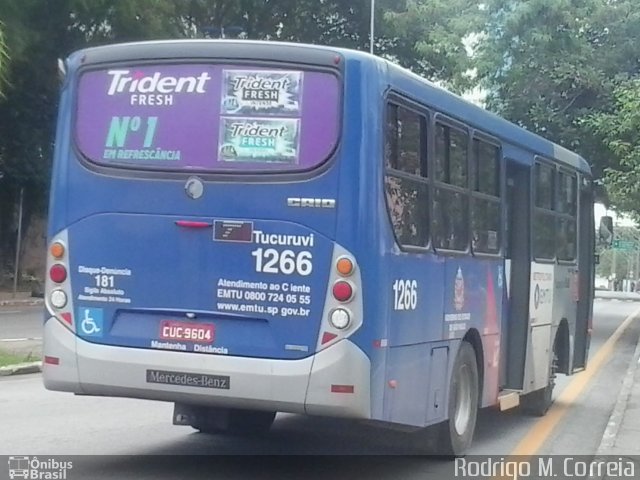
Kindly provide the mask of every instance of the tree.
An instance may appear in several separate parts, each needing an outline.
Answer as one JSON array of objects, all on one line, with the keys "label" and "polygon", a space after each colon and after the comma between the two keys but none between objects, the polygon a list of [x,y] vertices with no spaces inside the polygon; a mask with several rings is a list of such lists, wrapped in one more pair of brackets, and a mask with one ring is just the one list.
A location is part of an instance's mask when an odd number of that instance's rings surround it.
[{"label": "tree", "polygon": [[[598,247],[597,252],[600,256],[600,260],[599,264],[596,268],[596,275],[609,278],[611,276],[619,279],[628,278],[636,279],[640,277],[640,273],[637,268],[640,267],[640,253],[636,250],[627,251],[625,250],[618,250],[608,247]],[[616,239],[628,242],[633,242],[640,246],[640,231],[634,227],[630,227],[616,226]]]},{"label": "tree", "polygon": [[0,182],[0,267],[14,260],[15,209],[21,188],[25,191],[24,229],[28,228],[32,215],[46,211],[51,160],[52,156],[59,81],[56,69],[57,59],[66,57],[71,51],[88,46],[110,42],[175,37],[180,35],[179,18],[173,2],[165,0],[130,0],[113,3],[109,1],[61,0],[43,3],[39,0],[4,0],[0,14],[5,42],[12,56],[11,64],[6,68],[1,62],[2,70],[7,79],[4,90],[4,99],[0,101],[0,167],[4,174]]},{"label": "tree", "polygon": [[406,0],[402,2],[387,2],[396,6],[386,11],[384,18],[387,22],[386,32],[389,54],[405,66],[410,68],[415,72],[432,80],[442,82],[454,90],[463,91],[477,84],[473,71],[475,65],[471,54],[486,19],[487,14],[476,0]]},{"label": "tree", "polygon": [[610,151],[594,133],[589,123],[582,120],[595,112],[608,112],[614,93],[616,78],[638,74],[639,65],[635,60],[640,53],[640,17],[634,0],[492,0],[486,3],[490,18],[484,31],[485,40],[480,46],[478,63],[479,75],[488,91],[488,107],[514,122],[581,154],[592,163],[596,176],[601,176],[608,166]]},{"label": "tree", "polygon": [[619,81],[614,90],[613,108],[608,111],[596,112],[586,117],[584,121],[585,125],[592,129],[608,150],[610,161],[608,166],[605,170],[605,183],[612,203],[620,210],[632,213],[636,218],[640,220],[640,76],[632,79]]},{"label": "tree", "polygon": [[2,22],[0,22],[0,98],[3,94],[3,87],[6,81],[5,73],[9,57],[7,47],[5,41]]}]

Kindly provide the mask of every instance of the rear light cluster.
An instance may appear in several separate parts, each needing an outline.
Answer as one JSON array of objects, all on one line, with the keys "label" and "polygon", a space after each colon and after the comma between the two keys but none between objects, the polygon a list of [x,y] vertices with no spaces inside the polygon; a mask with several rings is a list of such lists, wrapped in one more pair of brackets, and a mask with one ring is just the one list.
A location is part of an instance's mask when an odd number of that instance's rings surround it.
[{"label": "rear light cluster", "polygon": [[323,316],[317,346],[317,351],[323,350],[348,337],[358,330],[363,322],[362,288],[361,273],[355,258],[350,252],[335,242],[332,254],[327,288],[323,310]]},{"label": "rear light cluster", "polygon": [[[341,256],[335,264],[335,269],[338,275],[343,278],[336,281],[333,285],[332,292],[334,299],[343,304],[347,304],[353,300],[354,296],[354,285],[345,277],[350,277],[354,272],[354,263],[352,259],[347,256]],[[343,307],[333,308],[329,315],[329,320],[332,326],[338,330],[345,330],[350,326],[352,313],[346,308]]]},{"label": "rear light cluster", "polygon": [[54,288],[49,291],[49,299],[52,306],[58,309],[62,309],[67,305],[68,297],[64,289],[60,288],[67,279],[68,277],[67,267],[64,263],[66,252],[65,246],[60,242],[56,241],[51,246],[49,252],[51,256],[51,265],[49,269],[49,278],[53,284]]}]

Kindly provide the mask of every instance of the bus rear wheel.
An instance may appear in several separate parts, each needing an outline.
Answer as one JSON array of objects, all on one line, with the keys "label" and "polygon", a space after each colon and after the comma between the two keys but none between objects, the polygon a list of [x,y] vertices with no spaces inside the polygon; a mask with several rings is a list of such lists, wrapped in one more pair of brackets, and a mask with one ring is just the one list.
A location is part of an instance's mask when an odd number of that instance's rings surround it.
[{"label": "bus rear wheel", "polygon": [[436,448],[438,454],[457,457],[465,455],[471,445],[476,424],[478,408],[479,388],[479,378],[475,350],[469,342],[463,341],[456,357],[450,382],[448,406],[449,419],[440,425],[438,444]]},{"label": "bus rear wheel", "polygon": [[233,434],[237,435],[258,434],[263,434],[268,432],[276,416],[276,412],[270,412],[249,410],[233,409],[211,408],[204,418],[199,419],[198,423],[191,426],[195,429],[202,433],[211,434]]}]

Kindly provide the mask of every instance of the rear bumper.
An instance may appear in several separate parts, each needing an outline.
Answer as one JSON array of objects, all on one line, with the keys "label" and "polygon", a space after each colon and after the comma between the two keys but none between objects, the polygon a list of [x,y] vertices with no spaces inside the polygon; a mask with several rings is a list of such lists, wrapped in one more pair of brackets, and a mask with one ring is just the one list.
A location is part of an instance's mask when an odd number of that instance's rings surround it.
[{"label": "rear bumper", "polygon": [[[59,358],[59,365],[43,364],[44,385],[47,389],[91,395],[126,397],[204,405],[360,418],[370,418],[370,362],[364,353],[350,341],[344,340],[310,357],[299,360],[263,359],[109,346],[90,343],[76,336],[53,317],[45,323],[44,355]],[[222,375],[230,377],[229,390],[147,383],[148,369],[197,374]],[[353,393],[332,393],[332,385],[353,385]]]}]

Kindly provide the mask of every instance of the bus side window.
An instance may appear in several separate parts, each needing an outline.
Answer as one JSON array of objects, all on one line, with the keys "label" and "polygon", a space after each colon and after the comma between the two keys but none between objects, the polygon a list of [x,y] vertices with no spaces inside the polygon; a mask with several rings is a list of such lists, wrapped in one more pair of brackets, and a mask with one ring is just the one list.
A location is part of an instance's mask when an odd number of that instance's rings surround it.
[{"label": "bus side window", "polygon": [[501,217],[500,188],[500,147],[475,138],[473,142],[472,173],[472,200],[471,208],[472,246],[474,252],[496,254],[500,251],[502,240],[500,221]]},{"label": "bus side window", "polygon": [[434,204],[433,235],[434,246],[439,249],[466,251],[468,247],[469,227],[468,215],[467,166],[468,136],[466,132],[438,123],[436,129],[435,178],[436,182]]},{"label": "bus side window", "polygon": [[387,207],[395,235],[399,244],[406,246],[425,247],[428,243],[428,186],[426,182],[426,162],[423,157],[426,150],[426,118],[410,109],[389,103],[387,110],[385,153],[385,190]]},{"label": "bus side window", "polygon": [[533,225],[533,248],[535,259],[554,260],[556,253],[555,241],[556,239],[556,215],[554,214],[555,184],[556,173],[555,168],[550,165],[539,163],[535,163],[535,203]]},{"label": "bus side window", "polygon": [[505,211],[505,216],[507,220],[505,223],[505,235],[504,239],[505,257],[512,260],[512,237],[513,233],[512,229],[513,221],[511,215],[513,215],[513,205],[515,205],[514,191],[515,185],[515,180],[512,176],[507,177]]},{"label": "bus side window", "polygon": [[575,174],[571,174],[563,171],[558,171],[558,182],[559,186],[558,191],[557,211],[558,213],[556,233],[556,255],[559,260],[568,261],[572,261],[576,259],[577,249],[576,250],[577,234],[577,179]]}]

